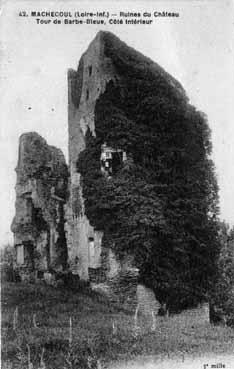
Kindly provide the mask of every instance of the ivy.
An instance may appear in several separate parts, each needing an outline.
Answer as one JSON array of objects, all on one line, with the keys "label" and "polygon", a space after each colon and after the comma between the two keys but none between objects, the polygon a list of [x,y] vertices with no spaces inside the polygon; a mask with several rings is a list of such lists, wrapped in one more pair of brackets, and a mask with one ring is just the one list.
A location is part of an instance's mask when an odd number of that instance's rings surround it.
[{"label": "ivy", "polygon": [[[118,82],[109,82],[104,93],[97,100],[95,110],[95,123],[96,137],[88,130],[86,136],[86,149],[80,154],[77,164],[77,169],[82,174],[83,191],[86,215],[96,229],[104,231],[103,246],[112,248],[120,258],[127,253],[134,255],[136,263],[140,269],[140,278],[145,284],[154,289],[159,299],[166,301],[171,308],[178,309],[194,304],[206,298],[215,272],[218,249],[218,240],[216,228],[216,217],[218,213],[218,192],[213,163],[210,159],[211,147],[210,132],[205,115],[189,104],[185,93],[179,83],[169,76],[158,66],[148,60],[143,63],[143,57],[123,44],[105,37],[105,54],[111,58],[119,77]],[[107,179],[100,170],[101,145],[105,142],[109,146],[126,151],[128,159],[111,178]]]}]

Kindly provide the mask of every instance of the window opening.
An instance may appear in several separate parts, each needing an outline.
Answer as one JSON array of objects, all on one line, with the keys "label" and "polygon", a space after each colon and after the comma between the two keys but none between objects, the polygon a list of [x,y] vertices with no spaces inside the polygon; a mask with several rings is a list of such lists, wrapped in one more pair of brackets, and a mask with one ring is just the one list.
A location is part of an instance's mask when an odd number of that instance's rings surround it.
[{"label": "window opening", "polygon": [[24,264],[24,245],[17,245],[16,248],[16,260],[17,264],[21,265]]},{"label": "window opening", "polygon": [[37,272],[37,279],[43,279],[44,275],[44,272],[39,270]]},{"label": "window opening", "polygon": [[90,262],[91,266],[94,260],[95,254],[95,250],[94,239],[93,237],[89,237],[88,242],[89,240],[89,252]]},{"label": "window opening", "polygon": [[123,162],[127,159],[126,152],[125,152],[120,149],[112,149],[105,144],[103,145],[102,146],[102,151],[100,161],[101,159],[101,170],[108,176],[110,176],[117,173],[121,166]]}]

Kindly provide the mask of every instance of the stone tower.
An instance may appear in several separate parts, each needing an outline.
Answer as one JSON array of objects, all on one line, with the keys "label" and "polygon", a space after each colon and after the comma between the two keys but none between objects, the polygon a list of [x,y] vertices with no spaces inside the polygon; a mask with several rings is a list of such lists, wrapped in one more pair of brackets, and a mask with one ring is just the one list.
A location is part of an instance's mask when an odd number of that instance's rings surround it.
[{"label": "stone tower", "polygon": [[[94,113],[96,100],[105,90],[106,83],[110,80],[115,78],[115,70],[111,60],[104,55],[103,32],[99,32],[86,51],[82,56],[79,63],[78,71],[68,70],[68,120],[69,142],[70,189],[70,196],[67,213],[67,228],[68,254],[71,268],[74,273],[78,273],[82,279],[89,279],[89,270],[101,268],[101,252],[102,232],[93,228],[90,224],[84,212],[84,205],[82,195],[82,189],[79,172],[77,170],[77,161],[80,153],[85,147],[85,135],[88,127],[95,137],[95,118]],[[119,268],[113,254],[110,255],[112,268],[111,273]]]},{"label": "stone tower", "polygon": [[[73,70],[68,70],[68,113],[69,147],[70,187],[70,196],[67,211],[67,226],[68,256],[73,273],[79,274],[82,279],[89,279],[94,270],[101,272],[102,264],[102,231],[94,229],[85,215],[84,202],[82,194],[82,180],[77,168],[78,155],[86,148],[85,135],[88,128],[94,137],[96,136],[95,129],[95,107],[98,99],[105,91],[107,85],[110,81],[121,89],[126,83],[120,70],[115,67],[114,59],[115,57],[114,53],[120,48],[128,55],[135,54],[139,68],[144,68],[159,76],[160,80],[174,90],[176,94],[184,96],[184,91],[181,85],[158,65],[143,55],[132,49],[111,33],[100,31],[82,56],[80,60],[77,72]],[[113,253],[109,249],[107,260],[108,260],[106,268],[110,276],[116,275],[122,267],[117,261]],[[105,146],[105,142],[103,142],[102,157],[100,162],[101,170],[106,171],[109,164],[108,159],[101,160],[108,155],[114,155],[114,150]],[[113,46],[115,51],[111,54],[106,51],[106,44]],[[122,161],[126,160],[126,152],[117,150],[122,157]]]}]

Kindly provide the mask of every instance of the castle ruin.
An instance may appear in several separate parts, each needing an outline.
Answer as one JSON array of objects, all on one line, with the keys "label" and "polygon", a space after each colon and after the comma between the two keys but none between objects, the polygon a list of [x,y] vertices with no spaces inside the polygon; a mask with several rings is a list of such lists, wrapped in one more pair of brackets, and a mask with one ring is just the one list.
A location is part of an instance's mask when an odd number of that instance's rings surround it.
[{"label": "castle ruin", "polygon": [[[16,170],[17,175],[16,192],[16,211],[12,226],[16,253],[15,268],[23,280],[34,280],[43,279],[50,281],[55,274],[69,272],[83,280],[90,282],[93,288],[101,288],[107,291],[111,289],[120,294],[120,289],[126,297],[124,285],[127,279],[136,288],[138,271],[133,252],[121,251],[121,257],[115,251],[115,242],[106,234],[108,219],[99,223],[97,215],[93,217],[92,205],[95,213],[95,204],[89,201],[89,191],[93,191],[91,182],[88,189],[84,187],[84,174],[80,168],[80,159],[87,148],[89,140],[95,140],[97,150],[94,155],[96,162],[95,170],[99,179],[111,187],[112,178],[118,178],[119,172],[130,167],[135,161],[150,168],[153,158],[155,148],[138,135],[133,143],[128,141],[128,137],[134,130],[134,124],[138,124],[138,109],[140,117],[141,110],[153,103],[161,109],[166,119],[171,120],[165,115],[170,114],[164,107],[166,101],[174,115],[174,106],[181,105],[181,113],[188,119],[190,113],[187,96],[181,84],[154,62],[128,46],[111,33],[100,31],[80,59],[77,71],[68,69],[68,130],[69,162],[67,166],[61,150],[48,145],[44,139],[34,132],[24,134],[20,137],[18,162]],[[158,197],[149,212],[149,223],[157,219],[159,226],[165,223],[162,210],[163,204]],[[114,126],[122,127],[125,121],[127,126],[120,133],[117,129],[118,141],[111,132]],[[182,159],[184,148],[172,152],[173,160]],[[128,81],[133,81],[129,95],[128,93]],[[109,103],[113,112],[105,114]],[[172,171],[171,178],[175,178],[179,174]],[[133,153],[135,144],[139,149]],[[136,96],[131,95],[136,89]],[[102,123],[105,128],[102,132]],[[118,123],[118,115],[121,119]]]}]

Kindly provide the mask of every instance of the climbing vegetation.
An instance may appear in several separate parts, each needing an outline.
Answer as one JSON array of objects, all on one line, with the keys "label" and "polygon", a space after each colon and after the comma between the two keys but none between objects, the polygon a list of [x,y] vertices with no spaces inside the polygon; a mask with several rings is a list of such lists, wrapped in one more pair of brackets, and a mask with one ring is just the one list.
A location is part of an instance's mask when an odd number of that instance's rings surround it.
[{"label": "climbing vegetation", "polygon": [[[115,82],[109,81],[105,91],[96,102],[95,115],[96,138],[88,129],[86,136],[86,149],[80,154],[77,167],[82,176],[86,214],[95,228],[104,231],[104,245],[113,248],[120,258],[127,253],[134,255],[136,263],[140,270],[140,277],[143,282],[154,290],[158,298],[166,302],[170,308],[176,310],[193,305],[207,298],[216,272],[216,263],[219,250],[219,242],[217,233],[218,191],[215,175],[214,164],[210,158],[211,148],[210,132],[205,115],[190,105],[182,87],[159,67],[148,60],[146,64],[142,62],[142,56],[118,41],[106,39],[105,46],[106,56],[111,57],[119,77]],[[115,174],[109,178],[102,174],[100,164],[101,146],[105,141],[108,146],[126,151],[127,159]]]}]

